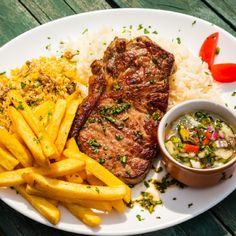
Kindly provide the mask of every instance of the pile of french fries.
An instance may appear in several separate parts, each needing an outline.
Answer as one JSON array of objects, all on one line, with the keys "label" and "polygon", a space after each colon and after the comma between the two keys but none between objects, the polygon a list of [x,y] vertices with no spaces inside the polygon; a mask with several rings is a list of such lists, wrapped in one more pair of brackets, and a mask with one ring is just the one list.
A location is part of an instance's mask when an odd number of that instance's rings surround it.
[{"label": "pile of french fries", "polygon": [[33,109],[29,107],[19,93],[15,90],[10,90],[8,96],[14,105],[9,107],[8,112],[10,118],[12,122],[11,133],[4,128],[0,128],[0,187],[13,187],[44,217],[53,224],[57,224],[60,219],[60,211],[57,205],[61,204],[71,212],[71,213],[85,224],[94,227],[101,224],[101,218],[96,214],[96,210],[104,212],[108,212],[114,209],[120,213],[124,212],[125,208],[124,202],[130,202],[131,194],[130,188],[101,165],[97,162],[80,151],[74,139],[68,140],[68,135],[78,107],[82,100],[78,92],[73,93],[66,100],[60,99],[55,104],[51,101],[47,101]]}]

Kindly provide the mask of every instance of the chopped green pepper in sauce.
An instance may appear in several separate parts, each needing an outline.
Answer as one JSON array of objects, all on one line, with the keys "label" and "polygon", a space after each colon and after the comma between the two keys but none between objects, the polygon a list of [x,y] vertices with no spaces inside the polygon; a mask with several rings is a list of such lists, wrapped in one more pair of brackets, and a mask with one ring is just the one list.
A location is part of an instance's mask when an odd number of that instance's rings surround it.
[{"label": "chopped green pepper in sauce", "polygon": [[216,115],[200,111],[199,112],[189,113],[180,117],[169,125],[166,130],[165,147],[172,157],[173,157],[179,162],[189,167],[200,169],[204,169],[220,167],[236,156],[236,138],[234,130],[232,129],[230,125]]}]

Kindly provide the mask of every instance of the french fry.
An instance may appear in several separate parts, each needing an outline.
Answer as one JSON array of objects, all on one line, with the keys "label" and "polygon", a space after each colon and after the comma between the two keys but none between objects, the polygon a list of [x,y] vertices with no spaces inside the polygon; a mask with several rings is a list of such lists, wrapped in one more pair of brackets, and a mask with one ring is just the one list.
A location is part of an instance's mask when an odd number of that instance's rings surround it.
[{"label": "french fry", "polygon": [[0,173],[8,171],[0,165]]},{"label": "french fry", "polygon": [[60,155],[63,152],[67,139],[69,132],[75,116],[77,109],[79,105],[82,101],[82,98],[80,98],[76,100],[72,100],[68,103],[63,120],[60,127],[57,138],[55,142],[57,149]]},{"label": "french fry", "polygon": [[54,224],[54,225],[58,223],[60,219],[60,212],[58,208],[54,206],[54,205],[44,198],[36,196],[30,195],[25,191],[25,187],[20,185],[14,187],[31,205],[43,216],[51,223]]},{"label": "french fry", "polygon": [[25,149],[21,143],[14,137],[4,128],[0,128],[0,144],[1,144],[11,152],[16,159],[18,159],[23,166],[26,167],[32,166],[33,160],[31,155],[29,155],[29,153],[25,151]]},{"label": "french fry", "polygon": [[52,117],[52,115],[54,111],[55,107],[55,103],[52,101],[47,101],[37,106],[33,109],[33,112],[36,118],[44,127],[47,126]]},{"label": "french fry", "polygon": [[87,177],[86,170],[82,170],[78,172],[78,173],[83,180],[86,180]]},{"label": "french fry", "polygon": [[0,146],[0,165],[4,168],[8,170],[13,170],[19,163],[19,162],[15,157],[4,148]]},{"label": "french fry", "polygon": [[8,187],[18,185],[25,183],[24,179],[23,179],[22,175],[28,173],[40,173],[40,174],[52,177],[59,177],[72,174],[77,172],[85,168],[85,162],[79,160],[65,159],[51,164],[50,169],[48,168],[36,167],[30,167],[19,169],[17,170],[0,173],[0,187]]},{"label": "french fry", "polygon": [[130,188],[115,176],[104,167],[94,160],[85,154],[79,151],[76,152],[72,150],[68,149],[67,149],[62,153],[68,158],[73,158],[81,160],[86,161],[86,169],[107,185],[111,187],[118,186],[125,186],[126,190],[126,193],[124,199],[127,203],[130,202],[131,196],[131,192]]},{"label": "french fry", "polygon": [[62,120],[66,109],[66,101],[62,99],[59,99],[56,104],[55,106],[55,110],[53,114],[52,118],[49,123],[46,129],[48,134],[50,137],[53,143],[54,143],[57,137],[57,136],[60,126]]},{"label": "french fry", "polygon": [[109,201],[121,199],[125,196],[126,190],[124,186],[111,187],[101,186],[94,186],[79,184],[71,183],[64,181],[45,177],[36,173],[29,173],[22,176],[26,182],[28,184],[37,189],[41,191],[49,192],[55,196],[59,196],[63,199],[66,198],[69,200],[78,199],[98,200],[107,200]]},{"label": "french fry", "polygon": [[66,100],[67,104],[68,104],[73,100],[77,100],[80,96],[80,91],[76,90],[76,91],[67,97]]},{"label": "french fry", "polygon": [[67,142],[66,145],[66,149],[69,149],[75,151],[79,151],[78,145],[77,144],[74,138],[70,138]]},{"label": "french fry", "polygon": [[60,206],[59,205],[59,201],[58,200],[50,199],[47,198],[46,200],[48,201],[56,207]]},{"label": "french fry", "polygon": [[80,173],[74,173],[76,174],[66,175],[65,178],[68,182],[81,184],[83,181],[83,180],[79,174]]},{"label": "french fry", "polygon": [[91,210],[88,208],[74,204],[68,203],[63,203],[64,206],[75,216],[85,224],[92,227],[96,227],[96,226],[100,225],[101,221],[101,218],[97,215]]},{"label": "french fry", "polygon": [[33,155],[37,163],[42,166],[49,166],[49,162],[47,158],[44,155],[42,151],[41,146],[37,138],[34,134],[33,132],[26,122],[21,114],[13,107],[9,107],[8,109],[8,113],[11,120],[12,121],[17,132],[22,138],[29,149]]},{"label": "french fry", "polygon": [[27,185],[26,190],[27,193],[33,195],[46,197],[47,199],[51,199],[66,202],[71,203],[78,204],[85,207],[90,208],[96,209],[101,211],[108,212],[112,210],[112,207],[113,201],[103,201],[85,200],[81,200],[77,199],[69,200],[65,198],[62,199],[61,197],[52,195],[52,193],[50,193],[43,191],[38,190],[34,188],[29,185]]},{"label": "french fry", "polygon": [[125,205],[123,201],[124,200],[114,200],[116,201],[112,201],[112,203],[111,203],[113,207],[116,211],[120,213],[124,213],[125,209]]},{"label": "french fry", "polygon": [[87,170],[86,169],[87,179],[86,177],[87,182],[91,185],[104,186],[104,183],[96,177],[90,172]]},{"label": "french fry", "polygon": [[20,94],[15,90],[10,90],[8,93],[8,97],[10,98],[14,105],[16,109],[18,109],[21,114],[24,118],[27,123],[33,131],[37,137],[42,147],[43,152],[47,158],[54,159],[58,159],[59,157],[56,147],[52,141],[51,142],[50,138],[47,133],[44,129],[43,125],[39,122],[38,121],[33,112],[28,105],[24,100]]}]

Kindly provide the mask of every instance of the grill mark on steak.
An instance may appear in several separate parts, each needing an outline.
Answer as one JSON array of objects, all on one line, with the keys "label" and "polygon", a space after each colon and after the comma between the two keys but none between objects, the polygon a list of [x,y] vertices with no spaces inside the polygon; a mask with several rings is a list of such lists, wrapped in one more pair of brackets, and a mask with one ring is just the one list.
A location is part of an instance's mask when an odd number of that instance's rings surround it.
[{"label": "grill mark on steak", "polygon": [[147,37],[141,36],[129,41],[119,38],[115,38],[107,48],[102,59],[94,61],[91,65],[93,75],[90,79],[89,86],[89,95],[79,107],[71,129],[70,136],[76,138],[80,148],[82,151],[102,164],[115,175],[128,184],[135,184],[141,181],[150,169],[153,158],[155,158],[157,151],[157,143],[156,130],[160,120],[166,111],[168,103],[169,89],[169,84],[168,77],[172,74],[174,66],[174,56],[170,53],[161,48],[154,42]]}]

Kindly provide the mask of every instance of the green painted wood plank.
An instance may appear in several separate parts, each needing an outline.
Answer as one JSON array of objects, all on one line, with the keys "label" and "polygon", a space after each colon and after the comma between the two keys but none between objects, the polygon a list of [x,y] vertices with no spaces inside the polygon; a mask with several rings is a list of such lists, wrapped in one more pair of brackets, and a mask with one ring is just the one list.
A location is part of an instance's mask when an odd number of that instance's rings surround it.
[{"label": "green painted wood plank", "polygon": [[36,222],[28,218],[17,212],[5,204],[4,202],[0,201],[0,232],[5,236],[53,236],[76,236],[76,234],[68,233],[69,232],[60,231],[44,225]]},{"label": "green painted wood plank", "polygon": [[1,0],[0,3],[0,10],[1,8],[0,15],[0,46],[1,46],[5,43],[11,39],[24,32],[40,24],[34,19],[34,18],[18,1],[12,0]]},{"label": "green painted wood plank", "polygon": [[215,207],[212,210],[217,217],[219,219],[223,222],[227,229],[229,229],[235,236],[236,234],[236,191],[233,192],[233,193]]},{"label": "green painted wood plank", "polygon": [[220,223],[214,216],[210,211],[209,211],[198,216],[193,219],[183,223],[179,226],[186,232],[187,235],[196,236],[229,236],[231,235]]},{"label": "green painted wood plank", "polygon": [[41,24],[53,20],[63,17],[75,14],[75,12],[63,1],[65,0],[49,0],[51,1],[45,0],[21,0],[21,2],[34,16]]},{"label": "green painted wood plank", "polygon": [[104,0],[79,0],[81,1],[75,0],[65,0],[66,3],[77,13],[81,13],[81,12],[97,10],[108,9],[112,7]]},{"label": "green painted wood plank", "polygon": [[235,0],[203,0],[203,1],[208,3],[211,7],[230,23],[235,30],[236,28],[236,8],[235,4],[236,4]]},{"label": "green painted wood plank", "polygon": [[220,26],[232,34],[236,36],[236,32],[225,22],[213,11],[205,4],[202,1],[198,0],[160,0],[156,1],[150,0],[137,0],[133,1],[121,0],[115,0],[113,1],[121,7],[126,7],[147,8],[169,10],[184,13],[198,17],[209,21],[219,26]]}]

